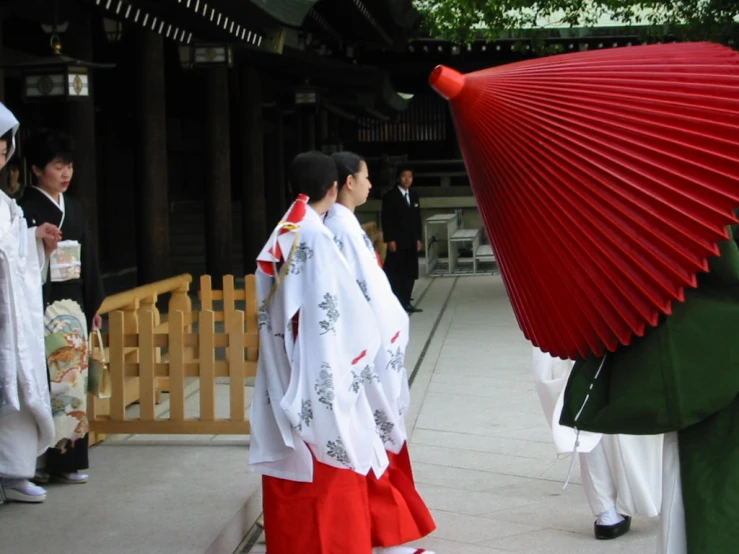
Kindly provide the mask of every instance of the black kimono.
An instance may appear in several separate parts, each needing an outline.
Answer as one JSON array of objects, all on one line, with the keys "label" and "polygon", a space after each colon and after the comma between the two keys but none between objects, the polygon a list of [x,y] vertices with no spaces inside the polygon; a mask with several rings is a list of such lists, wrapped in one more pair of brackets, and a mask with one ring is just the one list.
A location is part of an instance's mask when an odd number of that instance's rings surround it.
[{"label": "black kimono", "polygon": [[[36,187],[28,187],[21,203],[29,227],[50,223],[61,227],[63,241],[78,241],[80,245],[80,277],[64,281],[53,281],[49,270],[43,289],[47,343],[47,362],[52,393],[52,406],[57,434],[54,448],[50,448],[47,453],[46,470],[51,473],[74,472],[88,467],[88,424],[86,415],[87,347],[86,343],[93,319],[101,305],[104,298],[102,279],[93,245],[86,224],[81,203],[64,195],[64,211],[49,197]],[[63,311],[72,308],[68,314]]]},{"label": "black kimono", "polygon": [[420,206],[418,195],[412,190],[407,190],[408,196],[407,200],[399,186],[395,186],[383,196],[381,219],[384,242],[396,242],[396,252],[387,251],[384,268],[390,282],[392,289],[404,308],[409,308],[414,284],[419,276],[419,261],[418,242],[422,240],[422,227]]}]

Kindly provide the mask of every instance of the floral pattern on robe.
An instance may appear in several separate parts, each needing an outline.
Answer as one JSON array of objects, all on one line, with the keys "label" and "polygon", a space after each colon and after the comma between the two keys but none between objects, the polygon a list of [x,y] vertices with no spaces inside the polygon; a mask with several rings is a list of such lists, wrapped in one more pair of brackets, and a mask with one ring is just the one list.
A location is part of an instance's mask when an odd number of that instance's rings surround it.
[{"label": "floral pattern on robe", "polygon": [[398,453],[407,439],[404,419],[410,404],[410,397],[407,372],[404,365],[405,352],[409,337],[409,318],[393,293],[384,271],[380,267],[371,241],[362,228],[354,213],[343,205],[335,204],[327,214],[324,221],[342,247],[342,252],[349,266],[358,288],[372,309],[381,331],[381,346],[374,359],[373,373],[377,376],[377,387],[368,386],[368,396],[375,415],[376,430],[388,450]]}]

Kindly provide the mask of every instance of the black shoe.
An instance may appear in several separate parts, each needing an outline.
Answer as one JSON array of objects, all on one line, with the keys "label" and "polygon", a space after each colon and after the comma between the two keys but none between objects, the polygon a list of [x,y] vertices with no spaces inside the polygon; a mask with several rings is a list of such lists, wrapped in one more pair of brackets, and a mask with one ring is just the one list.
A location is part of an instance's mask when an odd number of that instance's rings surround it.
[{"label": "black shoe", "polygon": [[410,314],[414,313],[418,313],[423,312],[423,310],[410,305],[406,307],[405,308],[406,312]]},{"label": "black shoe", "polygon": [[608,540],[615,539],[629,532],[631,524],[631,517],[620,514],[625,520],[613,525],[600,525],[596,522],[594,525],[594,530],[595,538],[601,540]]}]

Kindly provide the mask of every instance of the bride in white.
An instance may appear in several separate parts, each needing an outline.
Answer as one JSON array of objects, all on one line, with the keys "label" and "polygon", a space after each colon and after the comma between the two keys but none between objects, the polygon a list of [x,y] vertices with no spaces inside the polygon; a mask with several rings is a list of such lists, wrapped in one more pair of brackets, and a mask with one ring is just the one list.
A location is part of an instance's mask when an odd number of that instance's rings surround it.
[{"label": "bride in white", "polygon": [[[27,228],[22,209],[0,189],[0,484],[8,500],[36,503],[45,501],[46,490],[29,482],[35,473],[37,457],[46,451],[54,439],[54,433],[45,355],[42,291],[42,276],[46,267],[47,257],[61,237],[58,228],[50,224]],[[19,124],[14,115],[0,102],[0,170],[7,162],[14,152],[15,136]]]}]

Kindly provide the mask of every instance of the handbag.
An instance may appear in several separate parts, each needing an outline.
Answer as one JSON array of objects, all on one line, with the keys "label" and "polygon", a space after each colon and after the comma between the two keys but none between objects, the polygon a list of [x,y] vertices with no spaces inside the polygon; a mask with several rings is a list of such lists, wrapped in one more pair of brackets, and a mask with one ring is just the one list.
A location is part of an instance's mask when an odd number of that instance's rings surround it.
[{"label": "handbag", "polygon": [[[111,379],[108,361],[100,330],[91,331],[88,343],[89,347],[88,382],[88,391],[95,396],[102,399],[110,398],[111,394]],[[95,351],[92,338],[96,336],[99,350],[99,356],[95,356]]]}]

